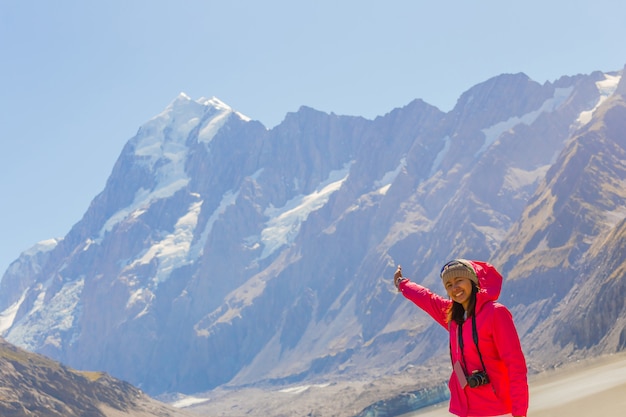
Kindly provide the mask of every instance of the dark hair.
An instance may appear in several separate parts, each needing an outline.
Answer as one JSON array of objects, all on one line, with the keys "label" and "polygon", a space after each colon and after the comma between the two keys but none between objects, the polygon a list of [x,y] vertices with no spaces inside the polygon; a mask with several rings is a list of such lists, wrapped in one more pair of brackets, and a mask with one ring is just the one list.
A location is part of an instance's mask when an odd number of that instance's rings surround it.
[{"label": "dark hair", "polygon": [[[465,315],[465,311],[461,303],[453,302],[448,311],[448,322],[455,321],[458,325],[462,325],[466,319]],[[471,282],[472,287],[472,291],[470,296],[470,300],[468,306],[467,315],[467,319],[475,314],[476,296],[478,289],[475,283]]]}]

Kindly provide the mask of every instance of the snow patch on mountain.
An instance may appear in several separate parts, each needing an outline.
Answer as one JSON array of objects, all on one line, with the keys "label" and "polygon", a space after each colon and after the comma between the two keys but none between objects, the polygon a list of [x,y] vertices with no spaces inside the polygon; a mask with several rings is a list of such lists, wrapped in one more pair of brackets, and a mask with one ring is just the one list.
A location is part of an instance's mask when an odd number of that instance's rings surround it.
[{"label": "snow patch on mountain", "polygon": [[138,158],[138,162],[153,169],[157,163],[163,164],[163,160],[168,160],[175,163],[183,159],[187,149],[186,141],[191,131],[196,128],[203,118],[208,109],[205,105],[193,101],[187,96],[181,93],[164,111],[143,125],[138,134],[131,142],[134,146],[134,153]]},{"label": "snow patch on mountain", "polygon": [[604,74],[605,79],[595,83],[599,93],[600,93],[600,97],[593,108],[589,110],[581,112],[576,122],[575,128],[578,128],[583,126],[590,122],[595,111],[609,97],[614,94],[621,79],[621,75],[616,75]]},{"label": "snow patch on mountain", "polygon": [[33,246],[29,249],[22,253],[27,256],[32,256],[39,253],[43,253],[48,252],[54,249],[62,239],[62,238],[58,239],[47,239],[39,242]]},{"label": "snow patch on mountain", "polygon": [[142,309],[133,315],[133,321],[143,316],[149,312],[153,301],[155,297],[154,293],[149,289],[144,287],[140,287],[133,291],[129,297],[126,306],[127,311],[133,310],[136,304]]},{"label": "snow patch on mountain", "polygon": [[[188,185],[190,179],[184,169],[189,150],[188,141],[192,132],[197,131],[197,142],[208,144],[227,121],[229,116],[235,113],[232,108],[215,98],[193,101],[182,92],[163,112],[142,126],[137,136],[133,139],[134,153],[137,163],[154,172],[156,185],[150,190],[142,188],[137,191],[133,203],[110,217],[100,231],[98,241],[117,224],[129,217],[138,217],[156,200],[168,198]],[[236,113],[243,120],[250,120],[246,116]]]},{"label": "snow patch on mountain", "polygon": [[596,82],[596,86],[597,86],[600,93],[605,99],[614,93],[621,79],[621,74],[619,75],[604,74],[605,78],[606,79]]},{"label": "snow patch on mountain", "polygon": [[230,190],[224,194],[217,209],[213,212],[205,225],[200,238],[195,243],[191,249],[190,248],[188,259],[192,261],[202,255],[205,244],[214,224],[219,218],[220,216],[224,214],[227,208],[235,204],[239,194],[239,191],[234,192]]},{"label": "snow patch on mountain", "polygon": [[282,246],[290,244],[295,238],[299,232],[301,224],[306,220],[309,214],[323,207],[327,202],[331,195],[339,189],[348,176],[352,161],[339,170],[331,171],[327,180],[319,186],[313,193],[306,195],[299,195],[288,201],[284,206],[277,208],[271,206],[266,209],[264,214],[270,218],[265,227],[261,233],[261,242],[264,247],[260,259],[265,259]]},{"label": "snow patch on mountain", "polygon": [[[200,102],[204,105],[210,107],[215,110],[215,114],[200,130],[198,134],[198,142],[208,143],[212,140],[219,130],[225,123],[230,115],[233,114],[233,109],[216,98],[214,96],[213,98]],[[250,120],[244,116],[240,116],[245,120]]]},{"label": "snow patch on mountain", "polygon": [[290,387],[278,390],[282,393],[295,394],[300,394],[308,390],[313,387],[316,388],[323,388],[327,387],[331,384],[329,383],[325,383],[321,384],[303,385],[300,386]]},{"label": "snow patch on mountain", "polygon": [[[7,275],[20,274],[20,270],[25,264],[30,262],[28,259],[36,256],[42,254],[52,251],[64,238],[59,238],[57,239],[49,239],[41,241],[32,246],[28,249],[23,252],[17,260],[11,263],[5,274]],[[39,271],[40,267],[38,264],[33,264],[32,267]]]},{"label": "snow patch on mountain", "polygon": [[155,260],[157,261],[157,270],[153,278],[153,282],[157,284],[166,280],[173,270],[192,261],[188,256],[199,215],[202,205],[202,201],[192,203],[187,213],[178,220],[174,227],[174,231],[166,236],[160,241],[155,243],[149,247],[143,256],[133,262],[130,266],[131,269],[137,266],[148,264]]},{"label": "snow patch on mountain", "polygon": [[206,106],[209,106],[214,108],[221,112],[228,112],[233,113],[239,117],[243,121],[247,122],[251,121],[251,118],[235,110],[231,107],[217,98],[213,97],[207,99],[203,97],[195,101]]},{"label": "snow patch on mountain", "polygon": [[511,129],[518,124],[522,124],[531,125],[543,112],[551,112],[558,108],[571,94],[574,90],[574,87],[556,88],[552,97],[544,102],[538,109],[521,116],[515,116],[484,129],[482,131],[485,137],[485,141],[479,150],[475,153],[475,157],[479,156],[497,140],[501,134]]},{"label": "snow patch on mountain", "polygon": [[380,194],[386,194],[389,188],[394,181],[400,173],[406,166],[406,157],[403,157],[400,161],[399,165],[392,171],[386,172],[380,180],[375,181],[374,186]]},{"label": "snow patch on mountain", "polygon": [[513,190],[517,190],[530,185],[539,181],[545,176],[549,168],[549,165],[545,165],[532,170],[525,170],[513,167],[507,170],[504,180],[504,188]]},{"label": "snow patch on mountain", "polygon": [[190,396],[182,394],[177,394],[176,397],[177,397],[174,401],[169,403],[172,407],[179,408],[185,408],[204,403],[210,401],[210,398],[202,398],[198,396]]},{"label": "snow patch on mountain", "polygon": [[[51,300],[45,301],[46,291],[40,291],[31,311],[11,329],[6,338],[9,342],[24,347],[30,351],[45,345],[61,346],[61,334],[70,330],[74,326],[75,317],[80,315],[80,309],[78,305],[84,285],[84,277],[67,283],[53,296]],[[45,340],[41,341],[41,335],[48,335]]]},{"label": "snow patch on mountain", "polygon": [[451,144],[450,138],[451,137],[447,136],[443,138],[444,143],[444,147],[443,148],[436,156],[433,162],[430,172],[428,176],[429,178],[433,176],[437,171],[438,170],[440,165],[443,160],[449,149]]},{"label": "snow patch on mountain", "polygon": [[5,332],[12,326],[17,313],[26,296],[28,290],[25,290],[19,300],[14,303],[2,312],[0,314],[0,335],[4,335]]},{"label": "snow patch on mountain", "polygon": [[153,190],[148,190],[141,188],[138,190],[132,203],[127,207],[120,210],[109,218],[105,223],[101,229],[95,243],[100,243],[106,233],[111,231],[116,225],[128,218],[137,218],[146,211],[152,202],[170,197],[177,191],[185,187],[189,183],[189,178],[185,177],[179,178],[171,178],[171,182],[166,183],[162,183]]}]

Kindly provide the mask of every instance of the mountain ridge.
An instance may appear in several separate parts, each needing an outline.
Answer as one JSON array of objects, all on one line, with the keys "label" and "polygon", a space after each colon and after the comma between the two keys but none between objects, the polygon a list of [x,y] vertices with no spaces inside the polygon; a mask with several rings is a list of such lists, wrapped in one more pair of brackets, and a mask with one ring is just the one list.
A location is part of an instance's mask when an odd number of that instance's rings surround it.
[{"label": "mountain ridge", "polygon": [[89,372],[73,370],[42,356],[19,349],[0,338],[0,380],[4,381],[1,391],[0,414],[4,416],[17,416],[36,415],[42,417],[91,417],[134,416],[189,417],[188,413],[171,408],[152,400],[141,391],[122,381],[117,380],[102,372]]},{"label": "mountain ridge", "polygon": [[[412,366],[416,384],[426,384],[419,371],[428,370],[445,379],[446,336],[414,307],[398,301],[389,279],[398,263],[408,275],[439,292],[438,267],[451,256],[491,260],[506,277],[502,300],[514,313],[533,371],[584,354],[569,348],[556,360],[553,352],[571,342],[591,355],[622,350],[620,321],[604,323],[611,340],[572,321],[562,328],[576,329],[575,337],[557,329],[568,299],[576,300],[577,276],[588,265],[599,265],[604,243],[619,250],[617,225],[624,219],[622,184],[626,177],[621,161],[624,132],[622,71],[563,77],[552,83],[537,84],[524,74],[504,74],[480,83],[463,93],[452,111],[445,113],[419,99],[374,119],[328,114],[303,106],[272,129],[241,115],[217,99],[194,101],[181,95],[159,115],[144,124],[124,148],[102,192],[95,197],[85,215],[55,247],[22,255],[6,272],[0,284],[0,311],[16,311],[2,333],[11,341],[79,368],[104,370],[154,394],[169,392],[197,393],[223,386],[242,387],[392,378]],[[619,317],[620,304],[612,299],[610,317]],[[603,304],[588,304],[595,312]],[[589,286],[599,285],[601,274]]]}]

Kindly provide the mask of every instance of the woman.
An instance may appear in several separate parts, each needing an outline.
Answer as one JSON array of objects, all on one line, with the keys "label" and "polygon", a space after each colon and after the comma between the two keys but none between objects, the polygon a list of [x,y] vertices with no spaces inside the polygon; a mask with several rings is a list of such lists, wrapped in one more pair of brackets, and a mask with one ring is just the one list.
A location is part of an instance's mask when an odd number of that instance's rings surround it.
[{"label": "woman", "polygon": [[493,266],[485,262],[456,259],[445,264],[440,275],[449,298],[442,297],[402,276],[400,265],[394,276],[394,283],[401,293],[430,315],[450,333],[450,353],[453,371],[448,384],[451,394],[449,412],[462,417],[513,416],[526,416],[528,400],[527,367],[511,314],[507,308],[496,302],[502,286],[502,276]]}]

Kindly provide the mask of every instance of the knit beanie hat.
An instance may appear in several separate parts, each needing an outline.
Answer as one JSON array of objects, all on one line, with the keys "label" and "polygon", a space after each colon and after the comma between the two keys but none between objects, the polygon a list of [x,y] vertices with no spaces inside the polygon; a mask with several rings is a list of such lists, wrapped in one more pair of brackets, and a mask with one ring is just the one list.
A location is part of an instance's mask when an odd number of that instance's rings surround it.
[{"label": "knit beanie hat", "polygon": [[471,263],[464,259],[456,259],[447,263],[442,267],[440,275],[442,279],[445,288],[445,286],[447,281],[454,278],[459,277],[464,277],[469,279],[473,282],[478,286],[478,281],[476,273]]}]

